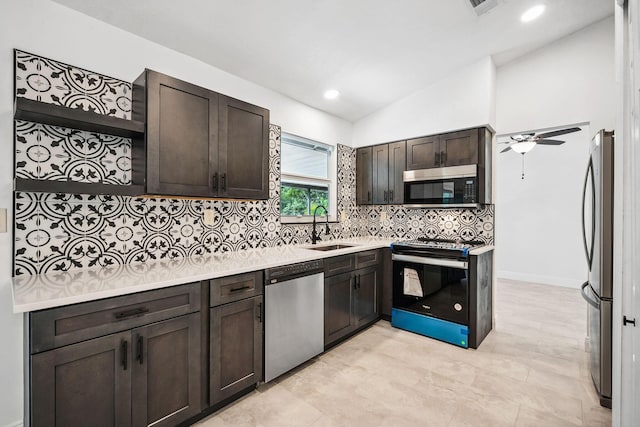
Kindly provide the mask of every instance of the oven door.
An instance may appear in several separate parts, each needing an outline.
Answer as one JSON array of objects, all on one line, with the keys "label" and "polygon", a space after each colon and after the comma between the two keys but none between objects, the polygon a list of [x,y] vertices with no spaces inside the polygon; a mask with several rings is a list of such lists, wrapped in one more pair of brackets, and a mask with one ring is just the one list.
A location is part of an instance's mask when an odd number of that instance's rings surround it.
[{"label": "oven door", "polygon": [[393,254],[393,307],[399,309],[433,317],[463,325],[469,326],[469,304],[468,265],[466,261],[397,254]]}]

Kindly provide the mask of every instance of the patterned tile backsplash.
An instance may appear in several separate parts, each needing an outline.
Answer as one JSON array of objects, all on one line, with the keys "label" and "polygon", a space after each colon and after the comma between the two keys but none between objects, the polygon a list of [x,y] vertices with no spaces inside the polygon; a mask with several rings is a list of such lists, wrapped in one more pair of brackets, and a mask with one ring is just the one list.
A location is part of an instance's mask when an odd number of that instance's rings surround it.
[{"label": "patterned tile backsplash", "polygon": [[131,139],[125,138],[16,120],[15,125],[15,159],[16,177],[30,179],[115,184],[126,185],[131,184]]},{"label": "patterned tile backsplash", "polygon": [[48,103],[75,108],[127,119],[131,119],[131,96],[132,84],[107,76],[18,50],[15,50],[15,78],[16,96]]},{"label": "patterned tile backsplash", "polygon": [[[280,126],[271,125],[269,138],[270,150],[270,199],[261,201],[195,200],[15,192],[14,251],[14,275],[37,274],[83,268],[196,256],[204,254],[310,242],[310,224],[282,224],[280,220]],[[401,206],[356,206],[355,191],[356,149],[338,144],[337,212],[345,214],[345,221],[330,224],[330,239],[372,235],[399,239],[426,236],[436,238],[475,240],[493,243],[493,205],[477,209],[407,209]],[[16,176],[28,178],[126,184],[131,182],[130,140],[74,130],[16,121]],[[16,79],[17,95],[52,103],[92,109],[98,113],[130,118],[131,84],[22,52],[16,51]],[[213,225],[204,224],[203,212],[206,208],[216,212]],[[386,219],[381,222],[382,212],[386,212]]]}]

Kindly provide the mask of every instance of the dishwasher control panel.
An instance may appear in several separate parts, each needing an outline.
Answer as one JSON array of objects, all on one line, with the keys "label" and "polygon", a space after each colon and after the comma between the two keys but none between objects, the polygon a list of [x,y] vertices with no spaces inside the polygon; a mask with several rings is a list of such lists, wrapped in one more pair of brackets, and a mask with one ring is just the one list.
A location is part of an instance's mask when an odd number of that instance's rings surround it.
[{"label": "dishwasher control panel", "polygon": [[288,280],[321,272],[323,271],[323,262],[322,259],[272,268],[265,271],[265,284],[268,285]]}]

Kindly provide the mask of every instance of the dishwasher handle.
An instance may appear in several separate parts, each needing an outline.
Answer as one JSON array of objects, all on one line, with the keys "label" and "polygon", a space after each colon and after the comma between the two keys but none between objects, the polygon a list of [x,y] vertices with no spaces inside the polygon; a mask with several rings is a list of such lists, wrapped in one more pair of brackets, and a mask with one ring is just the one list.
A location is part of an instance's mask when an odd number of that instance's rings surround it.
[{"label": "dishwasher handle", "polygon": [[286,281],[293,280],[302,277],[324,272],[323,260],[316,260],[302,263],[271,268],[265,271],[265,285],[271,285]]}]

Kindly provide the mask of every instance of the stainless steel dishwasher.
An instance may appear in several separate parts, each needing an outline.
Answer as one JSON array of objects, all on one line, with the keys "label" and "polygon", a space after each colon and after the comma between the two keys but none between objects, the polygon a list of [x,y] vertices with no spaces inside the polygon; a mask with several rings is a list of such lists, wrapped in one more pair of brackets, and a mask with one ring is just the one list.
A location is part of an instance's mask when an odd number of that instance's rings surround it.
[{"label": "stainless steel dishwasher", "polygon": [[275,378],[319,354],[324,350],[324,277],[322,260],[317,260],[274,268],[266,270],[265,279],[265,383]]}]

